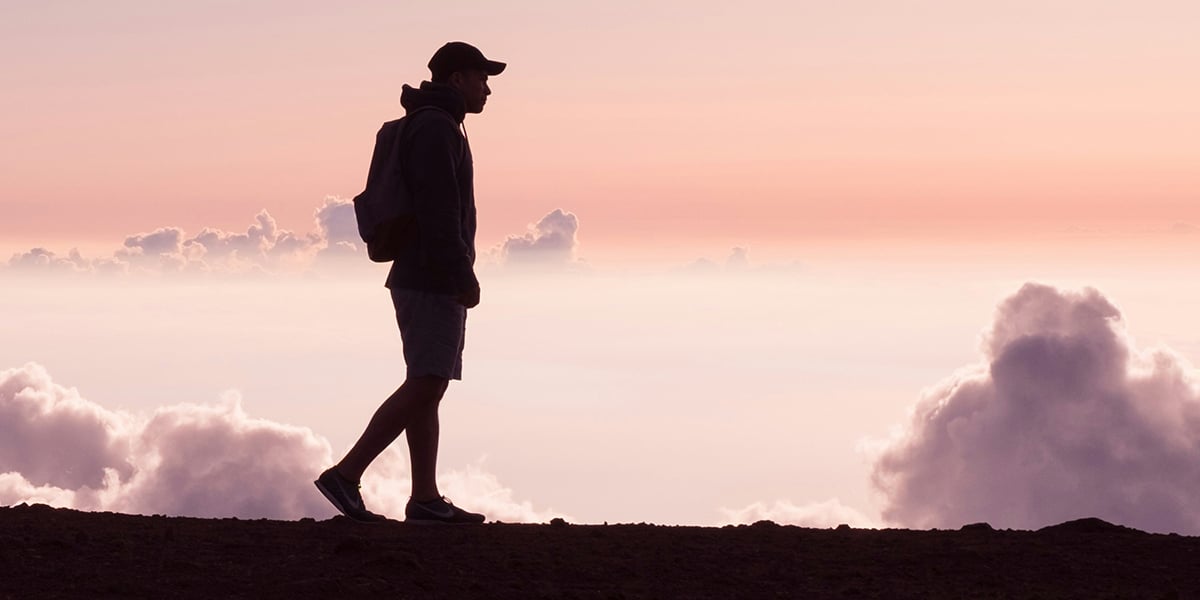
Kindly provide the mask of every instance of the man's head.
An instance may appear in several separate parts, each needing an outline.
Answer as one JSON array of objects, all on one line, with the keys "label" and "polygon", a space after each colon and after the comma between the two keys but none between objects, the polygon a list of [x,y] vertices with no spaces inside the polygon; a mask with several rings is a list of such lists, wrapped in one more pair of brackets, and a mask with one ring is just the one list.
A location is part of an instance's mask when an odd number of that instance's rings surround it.
[{"label": "man's head", "polygon": [[459,91],[464,97],[467,113],[481,113],[487,97],[491,92],[487,82],[489,76],[499,75],[506,67],[505,63],[489,60],[475,47],[463,42],[449,42],[436,51],[428,64],[432,81],[449,85]]}]

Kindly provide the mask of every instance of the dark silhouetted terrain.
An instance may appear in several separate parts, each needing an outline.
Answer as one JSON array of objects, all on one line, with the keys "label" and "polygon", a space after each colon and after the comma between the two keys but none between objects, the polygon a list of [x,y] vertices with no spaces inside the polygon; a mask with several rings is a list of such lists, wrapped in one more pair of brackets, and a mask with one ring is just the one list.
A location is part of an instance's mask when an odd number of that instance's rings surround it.
[{"label": "dark silhouetted terrain", "polygon": [[1088,518],[1035,531],[996,531],[983,524],[952,531],[806,529],[763,522],[750,526],[715,528],[638,525],[538,525],[494,524],[454,527],[411,526],[400,523],[361,525],[343,519],[288,521],[176,518],[86,512],[25,505],[0,509],[0,598],[421,598],[432,597],[531,598],[793,597],[802,598],[1200,598],[1200,537],[1153,535]]}]

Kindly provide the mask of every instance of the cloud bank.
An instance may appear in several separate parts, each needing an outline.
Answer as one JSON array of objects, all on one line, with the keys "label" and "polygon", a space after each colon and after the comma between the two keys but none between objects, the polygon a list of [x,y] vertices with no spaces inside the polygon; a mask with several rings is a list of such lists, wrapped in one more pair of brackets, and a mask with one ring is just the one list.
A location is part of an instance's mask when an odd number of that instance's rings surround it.
[{"label": "cloud bank", "polygon": [[299,234],[279,228],[274,218],[265,210],[259,212],[250,226],[243,232],[230,232],[207,227],[191,237],[182,228],[169,226],[127,236],[121,247],[107,257],[87,258],[74,249],[64,256],[42,247],[12,255],[7,264],[9,269],[21,271],[47,271],[106,274],[233,273],[256,273],[303,269],[324,264],[342,257],[362,258],[362,244],[358,237],[351,201],[330,196],[314,212],[315,233]]},{"label": "cloud bank", "polygon": [[[44,368],[31,362],[22,368],[0,371],[0,506],[32,501],[79,509],[209,517],[274,518],[329,517],[333,510],[311,483],[315,476],[333,461],[329,443],[311,430],[247,416],[236,393],[227,394],[217,406],[184,404],[161,408],[148,418],[110,411],[81,397],[77,391],[54,383]],[[516,502],[511,491],[477,465],[442,476],[445,492],[471,508],[484,509],[491,518],[512,521],[546,521],[551,513],[536,511],[529,502]],[[389,451],[364,479],[364,490],[374,509],[400,517],[409,492],[406,460],[399,452]]]},{"label": "cloud bank", "polygon": [[1118,309],[1097,291],[1068,292],[1029,283],[999,306],[992,328],[983,341],[985,363],[959,371],[927,391],[915,407],[907,429],[880,447],[870,480],[884,498],[883,519],[909,527],[955,527],[984,520],[1001,527],[1035,528],[1089,515],[1149,531],[1200,534],[1200,391],[1193,367],[1167,349],[1137,350],[1125,332]]},{"label": "cloud bank", "polygon": [[[134,274],[158,275],[171,274],[247,274],[318,270],[344,272],[347,268],[371,266],[365,255],[365,246],[359,237],[352,201],[329,196],[314,212],[314,232],[301,234],[281,229],[267,210],[260,211],[244,232],[230,232],[206,227],[194,236],[173,225],[127,236],[120,247],[105,257],[87,258],[74,248],[64,256],[41,246],[16,254],[0,266],[11,271],[34,273],[48,272],[109,275]],[[533,224],[522,235],[509,235],[503,243],[489,251],[492,260],[508,265],[577,266],[581,264],[576,258],[579,219],[572,213],[556,209]]]}]

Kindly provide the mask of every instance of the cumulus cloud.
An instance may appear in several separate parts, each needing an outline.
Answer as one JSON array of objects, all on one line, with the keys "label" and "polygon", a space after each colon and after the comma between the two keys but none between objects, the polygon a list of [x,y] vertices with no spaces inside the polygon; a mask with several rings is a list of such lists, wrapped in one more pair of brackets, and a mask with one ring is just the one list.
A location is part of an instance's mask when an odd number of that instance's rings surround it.
[{"label": "cumulus cloud", "polygon": [[133,442],[138,470],[108,507],[129,512],[144,512],[150,507],[160,513],[199,516],[244,516],[289,517],[327,513],[329,508],[308,491],[317,466],[328,463],[331,455],[328,443],[308,429],[247,417],[236,394],[230,394],[217,406],[180,405],[158,410],[149,420],[140,426]]},{"label": "cumulus cloud", "polygon": [[322,238],[330,245],[341,243],[346,243],[357,246],[363,244],[358,234],[357,223],[352,201],[339,198],[327,198],[321,207],[316,210],[315,218]]},{"label": "cumulus cloud", "polygon": [[816,528],[829,528],[844,524],[859,528],[876,528],[880,526],[877,519],[871,518],[854,508],[841,503],[836,497],[825,501],[801,505],[797,505],[785,500],[778,500],[771,504],[756,502],[740,509],[720,509],[725,516],[725,524],[745,524],[766,520],[781,524],[786,524]]},{"label": "cumulus cloud", "polygon": [[1033,528],[1089,515],[1151,531],[1200,534],[1200,436],[1200,394],[1194,369],[1181,357],[1164,348],[1138,351],[1124,330],[1119,310],[1096,290],[1069,292],[1029,283],[998,307],[994,324],[983,342],[984,363],[963,369],[926,391],[915,407],[907,428],[878,447],[871,478],[884,499],[883,519],[911,527],[955,527],[982,520],[1003,527]]},{"label": "cumulus cloud", "polygon": [[67,256],[63,257],[45,248],[37,247],[25,252],[14,254],[9,261],[9,266],[16,269],[32,270],[37,269],[45,269],[72,272],[81,271],[90,268],[89,262],[83,258],[77,249],[72,249]]},{"label": "cumulus cloud", "polygon": [[263,210],[255,218],[256,222],[249,227],[245,233],[230,233],[215,229],[205,228],[197,235],[186,242],[190,246],[197,246],[203,249],[203,256],[212,259],[240,256],[248,259],[262,257],[275,246],[278,233],[276,222],[267,211]]},{"label": "cumulus cloud", "polygon": [[54,383],[44,368],[32,362],[21,368],[0,372],[0,473],[7,474],[0,484],[0,504],[39,500],[80,509],[205,516],[275,517],[282,518],[329,513],[322,500],[307,493],[315,468],[330,461],[329,444],[310,430],[247,417],[235,395],[227,397],[221,406],[180,405],[162,408],[146,419],[108,410],[79,396],[77,391]]},{"label": "cumulus cloud", "polygon": [[21,502],[32,504],[37,503],[63,507],[72,506],[75,501],[75,492],[50,485],[38,486],[31,483],[21,475],[15,472],[0,473],[0,505],[13,504],[5,499],[19,498]]},{"label": "cumulus cloud", "polygon": [[[77,391],[54,383],[44,368],[32,362],[21,368],[0,371],[0,506],[32,501],[80,509],[210,517],[287,518],[331,516],[332,509],[310,482],[333,461],[329,443],[311,430],[247,416],[236,393],[227,394],[218,405],[204,406],[185,404],[160,408],[147,418],[108,410],[81,397]],[[476,465],[443,477],[443,488],[468,506],[488,510],[490,517],[516,521],[545,520],[547,513],[539,513],[527,502],[515,502],[512,492]],[[394,452],[369,472],[365,485],[378,509],[401,516],[409,485],[402,456]]]},{"label": "cumulus cloud", "polygon": [[161,228],[151,233],[145,234],[137,234],[126,238],[124,246],[141,254],[149,255],[180,254],[184,235],[182,230],[174,227]]},{"label": "cumulus cloud", "polygon": [[110,469],[128,478],[133,466],[127,461],[130,451],[125,422],[119,416],[81,398],[75,390],[53,384],[45,370],[31,364],[27,368],[0,373],[0,468],[20,472],[32,485],[46,485],[72,489],[83,487],[99,488],[103,484],[106,471]]},{"label": "cumulus cloud", "polygon": [[528,231],[521,235],[509,235],[501,247],[501,256],[506,264],[565,264],[573,261],[577,244],[576,235],[579,225],[578,218],[573,213],[565,212],[561,209],[555,209],[536,223],[529,226]]}]

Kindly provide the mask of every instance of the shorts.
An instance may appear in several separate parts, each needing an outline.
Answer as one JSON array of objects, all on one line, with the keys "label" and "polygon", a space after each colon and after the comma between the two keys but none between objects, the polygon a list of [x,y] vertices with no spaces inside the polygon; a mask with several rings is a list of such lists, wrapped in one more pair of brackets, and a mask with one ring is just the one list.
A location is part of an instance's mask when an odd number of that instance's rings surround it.
[{"label": "shorts", "polygon": [[391,294],[403,345],[403,351],[408,377],[434,376],[446,379],[461,380],[463,351],[465,346],[465,328],[467,308],[460,303],[455,296],[408,289],[391,289]]}]

